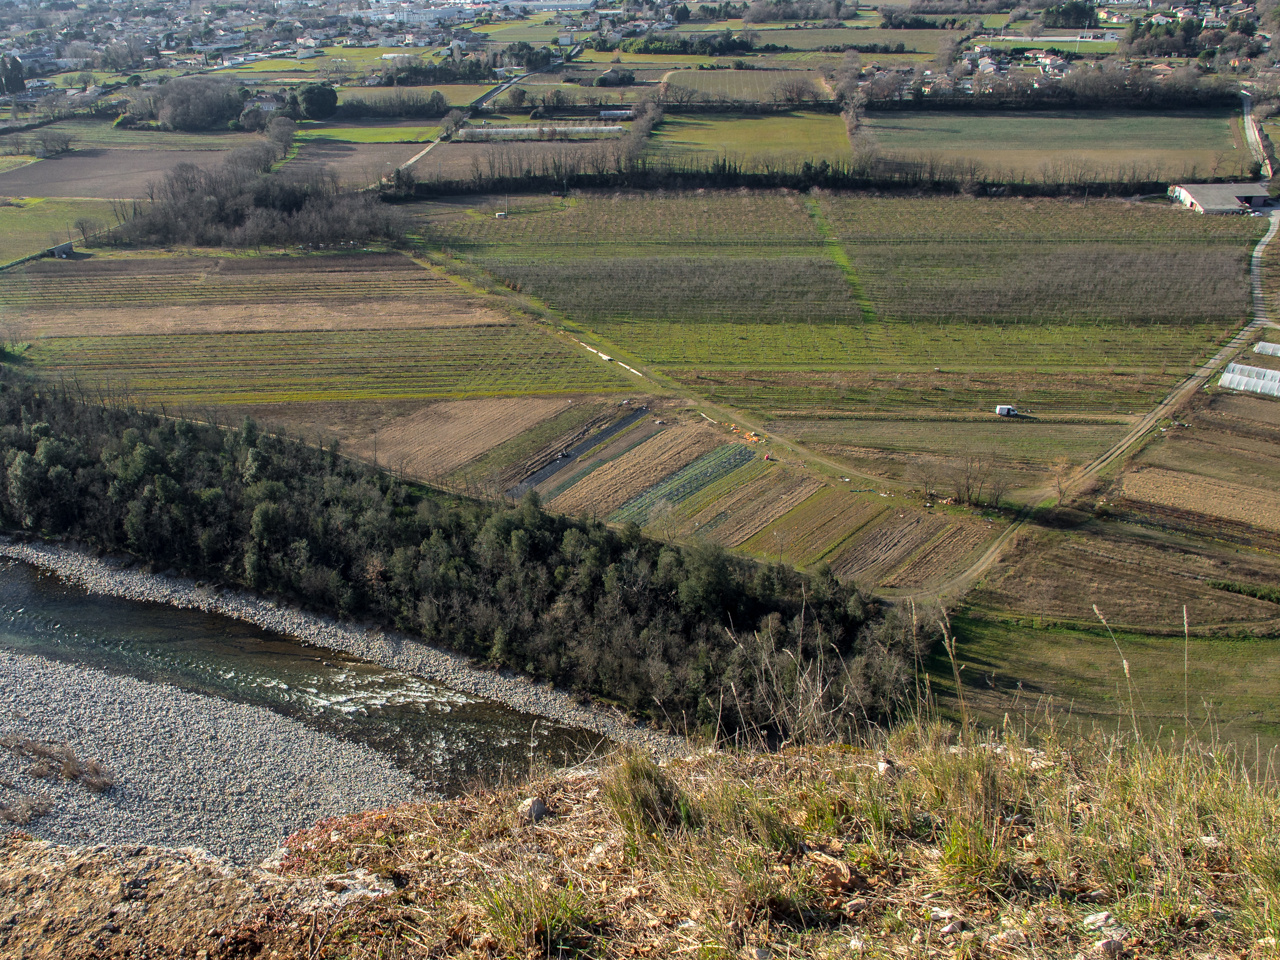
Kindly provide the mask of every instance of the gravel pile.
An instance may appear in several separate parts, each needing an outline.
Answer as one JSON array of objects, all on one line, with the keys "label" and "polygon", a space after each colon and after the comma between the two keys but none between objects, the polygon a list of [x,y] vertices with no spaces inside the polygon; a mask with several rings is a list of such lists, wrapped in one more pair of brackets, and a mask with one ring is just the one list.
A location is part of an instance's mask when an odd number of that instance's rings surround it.
[{"label": "gravel pile", "polygon": [[19,543],[0,538],[0,554],[56,572],[60,577],[95,593],[166,604],[224,615],[294,638],[307,645],[341,651],[381,665],[435,681],[462,692],[504,704],[513,709],[595,732],[617,743],[631,745],[659,755],[676,756],[689,753],[688,741],[643,728],[622,714],[581,705],[567,693],[520,676],[476,669],[462,656],[434,648],[410,636],[373,628],[363,628],[277,604],[246,592],[216,590],[185,578],[147,573],[114,559],[99,559],[60,545],[41,543]]},{"label": "gravel pile", "polygon": [[331,737],[261,707],[237,704],[73,665],[0,651],[0,735],[70,745],[79,761],[99,760],[115,778],[115,785],[102,794],[56,775],[31,775],[39,761],[0,747],[0,807],[17,808],[24,799],[48,804],[48,813],[18,827],[34,836],[67,845],[142,844],[170,847],[197,847],[241,863],[260,860],[277,849],[285,837],[326,817],[406,802],[418,795],[413,778],[378,752]]}]

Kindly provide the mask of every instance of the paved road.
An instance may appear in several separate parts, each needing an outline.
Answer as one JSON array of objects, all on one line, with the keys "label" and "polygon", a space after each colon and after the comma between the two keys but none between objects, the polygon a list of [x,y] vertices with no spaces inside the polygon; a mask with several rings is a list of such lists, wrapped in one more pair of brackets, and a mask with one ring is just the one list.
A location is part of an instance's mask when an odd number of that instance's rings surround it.
[{"label": "paved road", "polygon": [[[1158,405],[1138,421],[1122,439],[1086,466],[1073,480],[1066,492],[1067,496],[1108,468],[1123,461],[1161,420],[1172,415],[1185,404],[1194,393],[1205,386],[1223,365],[1243,347],[1261,329],[1277,325],[1269,320],[1262,280],[1264,252],[1280,230],[1280,211],[1271,213],[1269,229],[1256,246],[1251,257],[1252,320],[1212,357],[1181,383]],[[1024,509],[973,565],[935,588],[915,594],[902,595],[902,599],[928,600],[958,597],[968,591],[1001,557],[1006,546],[1026,523],[1031,511],[1029,507]],[[1031,506],[1052,495],[1053,490],[1047,488],[1032,493]]]}]

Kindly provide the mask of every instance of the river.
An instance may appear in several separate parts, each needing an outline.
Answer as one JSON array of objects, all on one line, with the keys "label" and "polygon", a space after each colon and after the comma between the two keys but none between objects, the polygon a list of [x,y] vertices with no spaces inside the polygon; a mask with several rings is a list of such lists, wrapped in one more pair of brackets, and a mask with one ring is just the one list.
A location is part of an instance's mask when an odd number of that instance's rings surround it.
[{"label": "river", "polygon": [[563,765],[585,757],[601,739],[599,735],[534,717],[418,677],[334,651],[305,646],[298,641],[228,617],[94,594],[23,562],[0,559],[0,649],[77,664],[234,702],[264,707],[332,735],[378,751],[419,779],[425,788],[453,795],[472,783],[526,770],[533,763]]}]

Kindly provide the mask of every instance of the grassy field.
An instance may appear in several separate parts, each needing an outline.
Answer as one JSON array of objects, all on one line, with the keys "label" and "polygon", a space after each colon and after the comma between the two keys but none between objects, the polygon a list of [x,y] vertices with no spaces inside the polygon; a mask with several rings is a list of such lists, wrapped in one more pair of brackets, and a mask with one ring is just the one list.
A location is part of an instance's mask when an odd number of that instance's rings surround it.
[{"label": "grassy field", "polygon": [[[809,81],[824,100],[831,99],[831,94],[818,71],[801,69],[773,70],[758,69],[748,70],[731,70],[684,70],[668,72],[663,79],[671,84],[697,91],[709,100],[721,99],[752,102],[780,100],[778,87],[785,82],[800,79]],[[803,139],[815,132],[802,126],[794,129],[796,139]]]},{"label": "grassy field", "polygon": [[379,102],[408,97],[424,100],[428,99],[434,92],[439,91],[452,107],[465,107],[494,88],[492,84],[480,85],[458,84],[430,87],[382,87],[347,86],[338,89],[340,104],[356,99],[372,102]]},{"label": "grassy field", "polygon": [[114,223],[110,202],[87,200],[23,199],[0,204],[0,265],[24,257],[71,238],[80,238],[74,223],[83,218],[106,224]]},{"label": "grassy field", "polygon": [[724,157],[754,169],[768,164],[797,164],[806,160],[848,160],[852,153],[844,122],[839,115],[796,111],[792,113],[761,116],[745,115],[669,116],[654,130],[649,149],[657,157],[712,159]]},{"label": "grassy field", "polygon": [[1117,111],[1085,114],[1047,112],[949,115],[921,113],[868,114],[864,127],[874,138],[883,155],[900,158],[931,158],[979,163],[992,172],[1015,172],[1027,176],[1065,174],[1085,168],[1103,172],[1147,170],[1175,179],[1202,179],[1209,176],[1243,176],[1254,161],[1239,132],[1239,111],[1209,110],[1181,113]]},{"label": "grassy field", "polygon": [[445,277],[398,254],[297,257],[103,257],[84,262],[45,261],[4,277],[0,300],[7,324],[33,338],[27,360],[52,377],[73,377],[84,386],[117,389],[151,403],[186,406],[337,402],[607,392],[631,386],[627,376],[543,329],[511,321]]},{"label": "grassy field", "polygon": [[299,125],[297,136],[299,140],[328,140],[353,143],[404,143],[425,142],[436,139],[442,130],[439,126],[424,121],[346,122],[325,122],[305,121]]},{"label": "grassy field", "polygon": [[[1264,754],[1280,743],[1280,719],[1273,694],[1280,677],[1280,640],[1193,637],[1185,650],[1182,635],[1158,636],[1119,632],[1114,641],[1099,622],[1095,629],[1037,628],[970,617],[956,619],[957,657],[964,666],[965,698],[986,718],[997,723],[1003,716],[1047,710],[1063,721],[1112,730],[1131,731],[1135,719],[1144,733],[1180,736],[1191,730],[1210,740],[1215,735],[1253,751],[1259,745]],[[946,692],[952,688],[950,664],[940,663],[935,666],[936,684]],[[1103,610],[1111,618],[1124,618],[1123,609]]]},{"label": "grassy field", "polygon": [[[193,152],[198,151],[223,151],[262,141],[260,135],[227,131],[190,133],[174,131],[131,130],[114,127],[109,121],[87,120],[63,120],[45,127],[40,130],[70,136],[72,149],[77,151],[97,149]],[[0,138],[0,151],[4,151],[16,142],[25,143],[31,134],[11,134]]]}]

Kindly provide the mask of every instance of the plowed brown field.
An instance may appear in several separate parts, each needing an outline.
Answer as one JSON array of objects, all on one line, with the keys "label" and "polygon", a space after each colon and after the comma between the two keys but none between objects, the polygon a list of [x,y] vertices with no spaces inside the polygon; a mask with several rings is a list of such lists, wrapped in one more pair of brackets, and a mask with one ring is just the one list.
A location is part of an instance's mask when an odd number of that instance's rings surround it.
[{"label": "plowed brown field", "polygon": [[496,311],[440,273],[398,254],[340,254],[300,257],[230,257],[204,256],[104,257],[83,261],[43,260],[0,277],[0,303],[12,335],[28,338],[64,336],[455,327],[510,322]]},{"label": "plowed brown field", "polygon": [[941,532],[950,521],[945,517],[914,512],[907,510],[901,513],[894,511],[843,551],[832,562],[832,568],[839,577],[850,577],[861,581],[878,582]]},{"label": "plowed brown field", "polygon": [[969,597],[976,605],[1034,618],[1097,623],[1092,607],[1095,603],[1110,622],[1181,631],[1183,608],[1185,604],[1192,628],[1207,624],[1276,620],[1280,615],[1279,605],[1211,588],[1207,582],[1214,579],[1269,586],[1280,580],[1280,562],[1266,554],[1210,544],[1201,539],[1112,525],[1069,536],[1048,532],[1025,535],[1006,554],[999,571]]},{"label": "plowed brown field", "polygon": [[899,567],[891,572],[880,581],[882,586],[894,588],[911,588],[923,586],[941,579],[954,570],[959,568],[991,539],[991,531],[985,523],[971,522],[958,522],[952,524]]},{"label": "plowed brown field", "polygon": [[798,565],[808,565],[823,559],[853,533],[864,526],[885,509],[881,503],[825,485],[773,524],[761,530],[743,547],[758,554],[777,557]]},{"label": "plowed brown field", "polygon": [[722,436],[708,428],[695,424],[668,428],[616,460],[600,467],[550,502],[549,509],[568,514],[584,513],[594,516],[605,516],[632,498],[723,442]]},{"label": "plowed brown field", "polygon": [[1280,502],[1273,491],[1267,491],[1181,473],[1158,469],[1144,469],[1124,476],[1121,486],[1122,495],[1129,500],[1154,504],[1258,526],[1273,532],[1280,532]]},{"label": "plowed brown field", "polygon": [[[567,398],[529,397],[440,402],[391,421],[377,433],[377,453],[379,462],[423,480],[440,477],[462,466],[500,444],[554,416],[572,404]],[[372,459],[373,436],[349,440],[349,448],[359,456]]]}]

